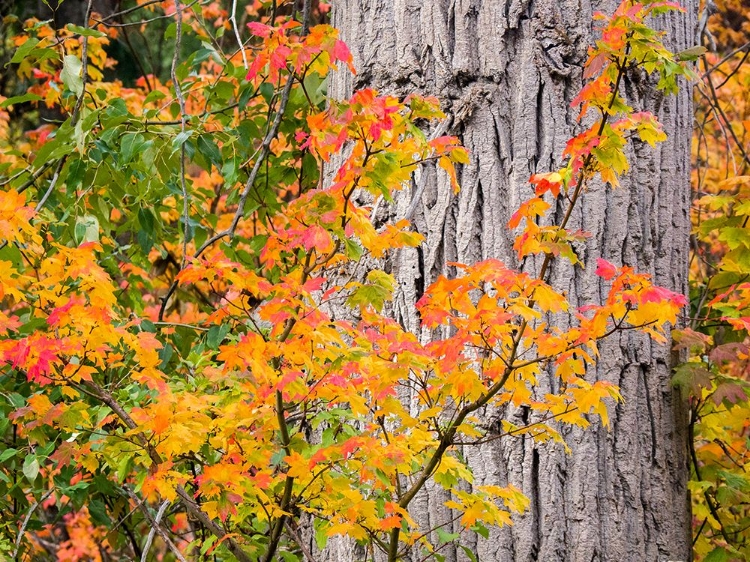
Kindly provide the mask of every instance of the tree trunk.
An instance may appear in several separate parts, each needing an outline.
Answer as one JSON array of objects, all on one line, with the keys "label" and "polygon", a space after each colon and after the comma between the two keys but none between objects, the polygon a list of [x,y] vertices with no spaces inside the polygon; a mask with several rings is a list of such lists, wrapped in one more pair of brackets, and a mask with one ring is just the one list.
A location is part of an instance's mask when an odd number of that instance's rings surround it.
[{"label": "tree trunk", "polygon": [[[533,173],[556,169],[566,141],[581,128],[569,103],[580,88],[587,47],[596,37],[592,16],[595,10],[612,11],[613,3],[579,0],[335,0],[333,19],[352,51],[359,74],[353,78],[342,72],[335,77],[329,91],[340,98],[357,88],[370,87],[402,96],[414,91],[437,96],[452,120],[451,134],[458,135],[471,153],[471,164],[459,171],[463,190],[453,197],[447,176],[431,167],[423,171],[424,189],[412,218],[416,228],[426,236],[425,247],[393,255],[390,265],[400,284],[393,315],[424,339],[414,305],[424,289],[440,275],[455,275],[448,262],[470,263],[492,257],[532,271],[539,263],[516,264],[507,220],[518,205],[533,194],[527,178]],[[671,348],[625,331],[601,346],[600,366],[587,377],[612,381],[620,387],[625,402],[611,407],[611,428],[603,429],[595,419],[590,429],[563,429],[570,455],[557,446],[543,446],[524,439],[506,439],[463,451],[472,466],[477,484],[515,484],[531,499],[530,510],[511,527],[492,530],[489,540],[464,533],[462,540],[483,562],[520,561],[640,562],[690,560],[686,409],[670,385]],[[603,289],[591,266],[598,256],[652,274],[657,283],[677,291],[686,290],[689,224],[689,152],[692,122],[691,92],[687,86],[675,97],[665,98],[654,91],[654,82],[642,74],[631,74],[622,87],[629,105],[657,113],[670,139],[655,149],[636,143],[630,154],[631,170],[616,190],[593,185],[576,211],[571,229],[582,228],[592,234],[581,256],[587,269],[556,265],[549,282],[566,291],[573,304],[599,300]],[[696,0],[686,0],[688,12],[662,18],[654,24],[668,32],[668,45],[676,51],[694,45]],[[413,516],[427,529],[450,519],[445,493],[431,488],[412,502]],[[388,212],[401,219],[414,193],[412,189]],[[441,550],[448,562],[466,559],[462,552]],[[504,414],[523,422],[528,414],[522,409]],[[491,427],[502,413],[486,411],[487,425]],[[552,377],[536,390],[542,394],[554,384]]]}]

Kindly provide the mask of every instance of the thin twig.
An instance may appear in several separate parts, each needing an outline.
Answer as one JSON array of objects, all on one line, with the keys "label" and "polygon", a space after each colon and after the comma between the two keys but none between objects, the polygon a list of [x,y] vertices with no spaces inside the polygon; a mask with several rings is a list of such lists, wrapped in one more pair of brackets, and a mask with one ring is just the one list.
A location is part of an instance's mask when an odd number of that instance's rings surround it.
[{"label": "thin twig", "polygon": [[[152,533],[156,532],[174,554],[177,559],[181,562],[187,562],[185,558],[160,524],[160,518],[154,519],[146,502],[142,500],[131,490],[126,485],[124,489],[131,499],[136,502],[137,506],[141,511],[149,524],[151,529],[146,545],[142,552],[141,562],[145,562],[147,554],[153,539]],[[170,503],[165,501],[162,507],[166,509],[165,505]],[[163,514],[161,507],[159,511],[163,517]]]},{"label": "thin twig", "polygon": [[166,0],[148,0],[133,7],[111,14],[108,16],[103,18],[102,21],[106,21],[120,17],[127,14],[144,8],[151,5],[164,2]]},{"label": "thin twig", "polygon": [[718,95],[710,78],[705,81],[705,82],[709,87],[711,94],[711,99],[699,88],[700,93],[709,99],[712,109],[720,120],[722,119],[726,125],[726,129],[734,141],[743,158],[746,163],[750,163],[750,158],[744,148],[744,144],[737,136],[732,126],[731,121],[727,116],[722,107],[718,98]]},{"label": "thin twig", "polygon": [[146,562],[148,557],[148,553],[152,544],[155,535],[158,529],[160,529],[160,523],[166,510],[171,503],[169,500],[165,500],[161,505],[154,520],[142,552],[141,562]]},{"label": "thin twig", "polygon": [[161,322],[157,321],[152,324],[159,326],[164,326],[181,327],[190,329],[198,331],[209,331],[209,328],[193,325],[185,323],[173,322]]},{"label": "thin twig", "polygon": [[14,551],[12,555],[12,560],[17,560],[18,553],[22,539],[31,518],[35,510],[56,490],[52,488],[45,493],[40,499],[40,500],[34,503],[29,509],[20,528],[16,538]]},{"label": "thin twig", "polygon": [[[86,92],[86,87],[88,79],[88,36],[84,35],[82,39],[82,73],[81,77],[82,83],[82,90],[76,102],[71,118],[71,125],[75,126],[80,117]],[[67,158],[67,154],[60,158],[48,188],[36,206],[35,211],[39,212],[53,192],[60,177],[61,171]],[[88,0],[87,8],[85,17],[84,26],[88,28],[88,24],[91,14],[93,0]],[[32,183],[36,178],[32,177]]]},{"label": "thin twig", "polygon": [[[468,416],[486,405],[502,390],[510,376],[516,371],[515,363],[521,348],[521,343],[529,321],[524,320],[519,327],[518,332],[511,346],[509,359],[500,378],[478,398],[459,409],[441,437],[438,445],[428,461],[419,473],[417,479],[405,494],[400,497],[398,505],[405,510],[412,500],[434,474],[448,449],[454,445],[454,439],[459,427]],[[590,163],[595,156],[591,152],[583,161],[574,193],[559,226],[561,230],[565,228],[582,193],[588,176]],[[625,72],[625,67],[630,49],[629,43],[622,61],[616,60],[618,72],[614,82],[610,101],[601,118],[596,135],[601,137],[617,97],[620,84]],[[388,562],[396,562],[398,555],[398,546],[401,529],[396,527],[390,531],[389,539]],[[547,273],[551,264],[551,254],[546,254],[538,274],[536,278],[544,282]],[[532,297],[527,305],[530,309],[536,305]]]},{"label": "thin twig", "polygon": [[[107,23],[107,18],[100,20],[93,20],[102,25],[111,28],[124,28],[136,26],[142,26],[158,20],[172,18],[176,13],[170,13],[147,19],[133,22],[117,23]],[[200,0],[194,0],[185,6],[186,9],[191,7]],[[157,0],[161,2],[162,0]]]},{"label": "thin twig", "polygon": [[726,62],[732,58],[736,54],[743,51],[750,49],[750,42],[748,42],[743,45],[737,48],[729,53],[725,56],[717,63],[708,69],[702,74],[701,79],[707,78],[709,74],[716,70]]},{"label": "thin twig", "polygon": [[45,171],[51,167],[53,162],[47,162],[37,170],[32,173],[30,168],[25,168],[7,179],[0,182],[0,186],[6,185],[12,182],[12,181],[26,173],[31,173],[31,177],[22,185],[16,190],[20,194],[33,184]]},{"label": "thin twig", "polygon": [[[726,543],[732,546],[732,542],[729,536],[718,510],[720,506],[717,506],[707,488],[703,493],[708,507],[711,514],[719,525],[719,530]],[[689,451],[696,477],[699,482],[703,480],[695,447],[695,436],[694,432],[695,422],[695,416],[693,416],[688,427],[689,433]]]},{"label": "thin twig", "polygon": [[[89,36],[85,34],[82,38],[82,49],[81,53],[82,67],[82,73],[81,77],[82,85],[81,93],[77,99],[71,118],[71,125],[74,126],[76,125],[80,116],[86,93],[86,89],[88,78],[88,44]],[[84,22],[84,28],[88,29],[91,15],[93,0],[88,0]]]},{"label": "thin twig", "polygon": [[295,528],[293,527],[289,521],[286,521],[285,525],[288,532],[292,538],[297,544],[302,552],[307,562],[316,562],[310,551],[307,547]]},{"label": "thin twig", "polygon": [[59,161],[49,185],[48,188],[36,206],[34,211],[38,212],[43,207],[47,200],[51,195],[59,179],[62,168],[67,158],[67,155],[63,155]]},{"label": "thin twig", "polygon": [[232,7],[232,13],[229,19],[232,25],[237,43],[242,56],[244,66],[245,70],[248,70],[248,63],[243,43],[240,36],[239,30],[237,24],[236,14],[237,10],[237,0],[233,0]]},{"label": "thin twig", "polygon": [[[176,72],[179,59],[182,35],[182,4],[181,0],[175,0],[175,16],[176,30],[174,52],[172,60],[170,73],[176,95],[180,109],[180,126],[183,137],[186,129],[187,116],[186,109],[186,104]],[[190,205],[186,181],[185,150],[185,139],[182,138],[180,145],[180,182],[183,198],[183,220],[184,224],[183,235],[183,251],[181,269],[184,269],[187,259],[187,249],[190,230],[189,217],[189,205]]]},{"label": "thin twig", "polygon": [[[262,559],[265,562],[272,562],[279,544],[284,527],[288,520],[287,512],[292,508],[292,495],[295,478],[287,473],[279,507],[281,514],[271,529],[267,550]],[[291,441],[284,411],[284,402],[282,393],[277,389],[276,394],[276,411],[282,445],[287,454],[291,454]],[[294,74],[290,73],[280,107],[275,119],[273,129],[278,129],[294,80]],[[308,33],[308,27],[311,5],[311,0],[304,0],[301,33],[303,37]],[[290,318],[278,341],[284,341],[288,338],[295,323],[294,318]],[[309,272],[311,254],[307,254],[307,260],[303,272],[303,284]],[[244,202],[253,184],[247,183],[241,201],[241,207],[244,207]],[[263,150],[267,155],[272,138],[269,133],[264,142]],[[233,233],[241,213],[237,213],[230,229]],[[258,158],[254,167],[255,174],[259,168],[262,159]],[[280,370],[280,361],[276,358],[273,362],[276,370]],[[343,211],[346,216],[346,204]]]},{"label": "thin twig", "polygon": [[[413,195],[409,206],[403,218],[407,220],[411,219],[421,200],[422,194],[426,186],[427,176],[423,170],[421,174],[418,186]],[[450,128],[453,122],[453,116],[449,115],[446,119],[444,119],[430,136],[429,139],[431,141],[445,134]],[[373,219],[374,215],[375,208],[373,211]]]}]

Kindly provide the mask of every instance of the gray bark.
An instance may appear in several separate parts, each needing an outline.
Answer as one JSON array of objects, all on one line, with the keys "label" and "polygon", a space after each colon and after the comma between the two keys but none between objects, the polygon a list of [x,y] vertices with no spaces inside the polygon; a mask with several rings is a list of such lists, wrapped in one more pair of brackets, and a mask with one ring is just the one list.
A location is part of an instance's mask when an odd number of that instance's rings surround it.
[{"label": "gray bark", "polygon": [[[453,196],[446,176],[430,167],[412,222],[426,237],[425,247],[392,256],[390,266],[400,285],[393,313],[404,325],[424,338],[413,303],[438,276],[456,274],[446,263],[454,261],[469,263],[492,257],[532,271],[539,263],[517,264],[512,249],[512,234],[505,225],[516,206],[533,194],[527,178],[533,173],[556,169],[566,141],[582,128],[570,103],[582,84],[582,66],[596,33],[591,19],[595,10],[613,11],[613,3],[579,0],[335,0],[334,23],[353,52],[359,75],[337,74],[330,88],[332,95],[342,98],[358,87],[374,87],[385,93],[404,95],[414,91],[437,96],[453,121],[451,134],[458,135],[471,153],[471,163],[460,170],[461,192]],[[601,346],[601,363],[587,377],[612,381],[620,387],[625,401],[611,408],[611,429],[601,429],[597,420],[586,430],[562,429],[572,453],[520,439],[501,440],[462,452],[469,460],[478,484],[516,484],[531,500],[531,509],[511,527],[493,530],[489,540],[473,535],[461,540],[484,562],[517,561],[661,561],[690,559],[686,410],[669,383],[673,359],[668,346],[625,332]],[[556,265],[549,281],[566,292],[574,305],[600,300],[604,289],[593,271],[597,256],[651,273],[657,283],[677,291],[686,290],[689,223],[689,154],[692,117],[691,92],[684,84],[679,96],[665,98],[654,91],[654,81],[641,74],[629,75],[622,90],[631,106],[657,113],[670,139],[655,149],[637,143],[630,151],[631,170],[616,190],[594,185],[586,194],[570,226],[593,233],[581,254],[587,269]],[[673,14],[654,23],[668,32],[668,45],[676,51],[694,45],[696,1],[687,1],[688,14]],[[431,488],[412,503],[413,514],[425,529],[449,520],[445,493]],[[402,218],[413,194],[407,192],[390,211],[393,217]],[[461,550],[442,550],[448,562],[466,559]],[[351,560],[352,555],[332,550],[326,559]],[[556,387],[552,378],[540,384],[539,393]],[[488,426],[502,413],[486,411]],[[504,413],[522,419],[524,411]]]}]

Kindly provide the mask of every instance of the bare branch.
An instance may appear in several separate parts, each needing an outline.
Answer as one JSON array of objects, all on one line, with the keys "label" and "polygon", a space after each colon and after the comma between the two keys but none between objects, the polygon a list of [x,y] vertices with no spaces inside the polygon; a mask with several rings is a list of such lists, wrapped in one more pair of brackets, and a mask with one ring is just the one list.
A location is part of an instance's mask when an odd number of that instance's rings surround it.
[{"label": "bare branch", "polygon": [[[160,526],[161,520],[166,510],[171,503],[169,500],[165,500],[160,507],[154,520],[142,552],[141,562],[147,562],[148,554],[156,532],[158,531],[163,540],[169,544],[171,541],[165,536]],[[175,549],[172,550],[181,561],[185,561],[185,560],[179,551]]]},{"label": "bare branch", "polygon": [[247,71],[248,67],[248,63],[243,43],[240,36],[239,30],[237,24],[236,14],[237,10],[237,0],[233,0],[231,17],[229,19],[232,25],[232,26],[238,46],[242,56],[244,67]]},{"label": "bare branch", "polygon": [[161,526],[160,521],[163,514],[170,502],[165,501],[160,508],[155,520],[151,513],[145,501],[140,498],[131,490],[126,485],[124,489],[131,499],[136,502],[137,506],[141,511],[151,527],[147,541],[142,553],[141,562],[145,562],[152,542],[154,533],[158,533],[160,537],[175,555],[180,562],[187,562],[182,554]]},{"label": "bare branch", "polygon": [[[187,116],[185,99],[177,76],[176,71],[179,59],[182,36],[182,14],[183,12],[181,0],[175,0],[175,17],[176,31],[174,51],[172,60],[170,73],[180,110],[180,123],[181,133],[185,133],[186,129]],[[181,269],[184,269],[187,258],[187,247],[190,230],[189,221],[189,206],[190,204],[186,181],[185,150],[185,140],[183,137],[180,146],[180,182],[183,199],[183,221],[184,225],[183,234],[183,252]]]},{"label": "bare branch", "polygon": [[[76,125],[80,116],[84,100],[88,78],[88,46],[89,38],[87,34],[82,37],[82,49],[81,53],[82,65],[82,74],[81,78],[82,82],[82,90],[76,102],[71,118],[71,123],[74,127]],[[88,29],[91,15],[93,0],[88,0],[84,21],[84,28]]]},{"label": "bare branch", "polygon": [[19,530],[15,543],[15,547],[11,559],[16,561],[21,542],[31,517],[37,508],[54,492],[54,487],[45,493],[41,498],[30,507]]}]

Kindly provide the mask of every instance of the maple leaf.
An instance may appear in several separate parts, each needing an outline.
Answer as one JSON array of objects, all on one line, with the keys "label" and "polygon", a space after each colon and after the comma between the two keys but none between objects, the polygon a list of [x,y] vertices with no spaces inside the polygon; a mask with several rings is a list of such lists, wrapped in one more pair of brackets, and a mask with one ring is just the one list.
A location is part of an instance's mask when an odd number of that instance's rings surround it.
[{"label": "maple leaf", "polygon": [[750,345],[744,342],[731,342],[714,347],[709,354],[709,358],[711,362],[721,365],[725,363],[734,362],[750,356]]},{"label": "maple leaf", "polygon": [[681,389],[684,396],[700,396],[702,390],[711,387],[712,375],[705,367],[702,363],[690,362],[679,365],[675,370],[675,374],[672,379],[672,384]]},{"label": "maple leaf", "polygon": [[314,249],[323,254],[329,252],[333,247],[333,241],[330,233],[320,226],[316,225],[312,225],[304,230],[301,237],[304,248],[308,251]]},{"label": "maple leaf", "polygon": [[556,197],[559,196],[561,186],[564,178],[560,172],[550,172],[552,173],[534,174],[532,175],[529,181],[535,186],[535,195],[540,196],[549,191]]},{"label": "maple leaf", "polygon": [[657,286],[650,286],[642,291],[640,294],[641,301],[647,303],[671,303],[679,307],[687,305],[687,299],[684,295],[672,292],[667,289]]},{"label": "maple leaf", "polygon": [[750,397],[750,388],[746,382],[738,380],[734,381],[725,380],[718,383],[716,388],[711,395],[711,399],[717,407],[723,403],[731,407],[741,402],[747,402]]},{"label": "maple leaf", "polygon": [[254,21],[247,24],[247,26],[252,34],[260,37],[269,38],[273,30],[274,29],[269,26],[261,23],[261,22]]},{"label": "maple leaf", "polygon": [[354,290],[347,301],[350,306],[373,306],[377,311],[381,310],[386,300],[391,300],[395,284],[395,280],[391,275],[379,270],[371,270],[367,276],[367,282],[363,284],[359,284]]},{"label": "maple leaf", "polygon": [[696,331],[690,328],[685,328],[678,330],[673,330],[672,335],[674,343],[673,349],[689,349],[691,352],[700,354],[704,352],[708,346],[712,345],[713,341],[712,337]]},{"label": "maple leaf", "polygon": [[595,272],[596,274],[606,280],[611,280],[614,276],[618,274],[618,270],[616,266],[606,260],[602,258],[597,258],[597,268]]},{"label": "maple leaf", "polygon": [[535,217],[541,216],[549,209],[550,204],[539,197],[535,197],[524,202],[512,216],[508,224],[509,228],[514,229],[519,226],[522,219],[532,219]]},{"label": "maple leaf", "polygon": [[750,331],[750,315],[745,317],[737,318],[727,317],[723,317],[722,320],[726,321],[736,329]]}]

